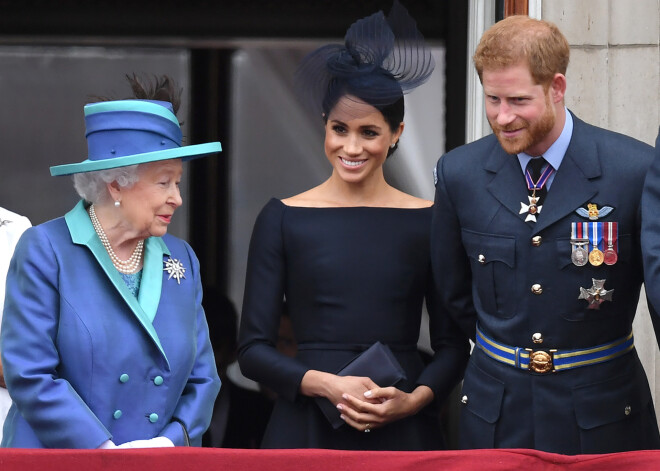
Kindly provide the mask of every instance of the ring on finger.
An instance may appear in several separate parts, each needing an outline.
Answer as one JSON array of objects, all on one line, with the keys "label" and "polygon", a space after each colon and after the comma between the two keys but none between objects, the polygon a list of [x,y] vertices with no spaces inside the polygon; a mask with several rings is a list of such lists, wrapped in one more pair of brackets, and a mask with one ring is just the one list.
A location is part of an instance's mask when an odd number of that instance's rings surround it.
[{"label": "ring on finger", "polygon": [[371,431],[370,426],[370,424],[368,423],[366,424],[365,425],[364,433],[369,433]]}]

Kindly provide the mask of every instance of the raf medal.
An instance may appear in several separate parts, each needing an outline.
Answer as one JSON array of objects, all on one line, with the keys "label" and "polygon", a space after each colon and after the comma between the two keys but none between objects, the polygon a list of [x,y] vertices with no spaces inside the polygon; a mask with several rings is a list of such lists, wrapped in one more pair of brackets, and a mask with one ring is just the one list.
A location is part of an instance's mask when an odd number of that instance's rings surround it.
[{"label": "raf medal", "polygon": [[536,182],[535,183],[529,170],[524,171],[528,190],[532,192],[531,196],[528,196],[529,204],[521,203],[521,208],[518,214],[523,214],[528,213],[525,219],[525,223],[530,221],[536,222],[536,215],[540,213],[542,209],[542,205],[540,205],[540,195],[537,197],[537,191],[543,188],[554,171],[554,169],[550,164],[547,164]]},{"label": "raf medal", "polygon": [[590,236],[591,244],[593,248],[589,254],[589,262],[594,266],[599,266],[603,263],[604,259],[604,254],[599,248],[601,238],[599,229],[603,230],[602,229],[602,224],[595,222],[589,224],[591,231]]},{"label": "raf medal", "polygon": [[575,266],[583,266],[587,264],[588,260],[588,252],[585,246],[588,246],[589,242],[587,235],[587,223],[579,222],[575,222],[571,224],[571,247],[572,245],[571,260]]},{"label": "raf medal", "polygon": [[617,244],[618,233],[617,226],[617,222],[605,222],[604,225],[603,232],[604,246],[607,248],[604,252],[604,263],[607,265],[613,265],[617,262],[618,258],[617,251],[615,248]]},{"label": "raf medal", "polygon": [[539,198],[538,199],[533,192],[532,196],[528,196],[529,201],[528,205],[522,202],[521,203],[521,208],[519,214],[529,213],[528,214],[525,219],[525,222],[531,221],[536,222],[536,214],[540,213],[543,205],[537,205]]},{"label": "raf medal", "polygon": [[600,309],[600,305],[605,301],[612,301],[612,298],[614,290],[605,290],[604,287],[606,280],[602,280],[592,279],[593,286],[587,289],[580,287],[580,294],[578,298],[586,300],[589,304],[587,309]]},{"label": "raf medal", "polygon": [[[584,246],[574,246],[574,250],[573,250],[571,255],[571,259],[574,265],[579,266],[583,266],[587,264],[588,260],[588,253]],[[584,243],[585,246],[588,243]]]},{"label": "raf medal", "polygon": [[589,254],[589,262],[594,266],[600,266],[604,261],[604,253],[597,248],[592,250]]}]

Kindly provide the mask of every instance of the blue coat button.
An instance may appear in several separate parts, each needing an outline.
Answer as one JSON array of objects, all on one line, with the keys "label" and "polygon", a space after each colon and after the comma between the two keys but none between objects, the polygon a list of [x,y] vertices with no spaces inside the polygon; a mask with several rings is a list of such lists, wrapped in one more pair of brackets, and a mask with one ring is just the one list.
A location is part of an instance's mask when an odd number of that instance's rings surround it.
[{"label": "blue coat button", "polygon": [[121,383],[126,383],[129,379],[129,375],[124,373],[124,374],[121,375],[119,379]]},{"label": "blue coat button", "polygon": [[162,385],[164,380],[163,379],[161,376],[156,376],[153,381],[156,386],[158,386]]},{"label": "blue coat button", "polygon": [[153,423],[157,422],[159,417],[158,416],[156,413],[153,413],[149,415],[149,420],[152,424]]},{"label": "blue coat button", "polygon": [[116,410],[113,414],[114,419],[119,419],[122,415],[122,411],[120,410]]}]

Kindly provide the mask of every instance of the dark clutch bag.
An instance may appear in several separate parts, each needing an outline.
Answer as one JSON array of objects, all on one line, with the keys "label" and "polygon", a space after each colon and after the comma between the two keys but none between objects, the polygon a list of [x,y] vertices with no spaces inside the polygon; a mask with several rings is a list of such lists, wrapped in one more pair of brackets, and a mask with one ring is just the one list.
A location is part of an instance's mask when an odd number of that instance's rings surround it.
[{"label": "dark clutch bag", "polygon": [[[337,372],[336,374],[340,376],[357,376],[368,377],[381,387],[395,386],[398,382],[407,379],[404,371],[388,346],[378,342],[376,342],[366,350],[357,356]],[[322,397],[318,397],[314,399],[335,430],[345,423],[340,417],[340,412],[330,400]]]}]

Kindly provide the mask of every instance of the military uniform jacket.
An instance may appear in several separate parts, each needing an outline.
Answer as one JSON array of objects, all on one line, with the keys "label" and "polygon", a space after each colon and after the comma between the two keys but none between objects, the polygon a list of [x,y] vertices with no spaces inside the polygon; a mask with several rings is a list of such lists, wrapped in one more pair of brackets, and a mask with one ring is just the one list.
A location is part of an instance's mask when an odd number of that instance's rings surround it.
[{"label": "military uniform jacket", "polygon": [[[582,349],[610,342],[630,334],[643,278],[640,244],[640,197],[645,175],[653,157],[653,148],[631,138],[591,126],[573,116],[574,127],[571,141],[535,224],[526,223],[520,213],[521,202],[528,203],[528,192],[518,159],[504,151],[493,134],[452,151],[439,159],[431,242],[434,273],[446,307],[473,340],[477,323],[485,334],[507,346],[540,349]],[[460,446],[464,448],[530,448],[566,454],[599,453],[659,447],[660,441],[648,383],[635,351],[604,363],[542,374],[527,371],[496,361],[475,346],[466,373],[461,397]],[[577,213],[578,208],[587,209],[589,204],[614,208],[597,222],[616,221],[618,225],[618,261],[615,265],[577,266],[571,262],[571,222],[591,221]],[[591,289],[595,280],[605,280],[604,287],[613,291],[611,301],[603,301],[599,309],[589,309],[589,300],[579,299],[580,288]],[[533,342],[534,333],[543,340],[540,345]]]},{"label": "military uniform jacket", "polygon": [[[199,445],[209,422],[220,385],[201,301],[202,294],[198,261],[189,245],[173,236],[152,237],[145,240],[145,258],[139,297],[133,296],[112,264],[81,202],[65,216],[27,230],[17,245],[8,274],[5,306],[0,343],[6,380],[13,403],[6,421],[2,446],[32,448],[95,448],[111,438],[117,445],[131,440],[167,436],[176,446],[185,444],[184,426],[192,444]],[[179,260],[186,270],[179,283],[163,267],[169,258]]]}]

